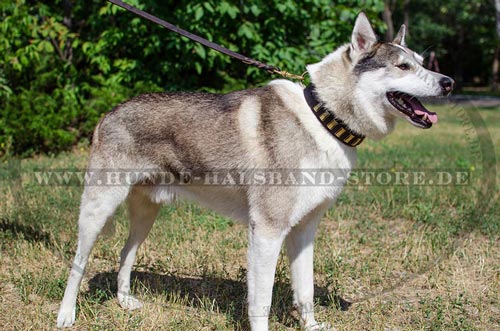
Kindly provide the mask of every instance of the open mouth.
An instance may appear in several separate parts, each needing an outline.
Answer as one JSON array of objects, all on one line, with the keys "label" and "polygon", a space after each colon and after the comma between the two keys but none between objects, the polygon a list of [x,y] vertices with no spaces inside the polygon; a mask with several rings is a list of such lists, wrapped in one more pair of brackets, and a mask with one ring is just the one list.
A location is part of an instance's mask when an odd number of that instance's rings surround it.
[{"label": "open mouth", "polygon": [[411,95],[401,92],[387,92],[387,98],[391,105],[404,115],[407,120],[412,124],[418,127],[427,129],[431,127],[435,123],[437,123],[438,119],[437,114],[426,109],[424,105],[415,97]]}]

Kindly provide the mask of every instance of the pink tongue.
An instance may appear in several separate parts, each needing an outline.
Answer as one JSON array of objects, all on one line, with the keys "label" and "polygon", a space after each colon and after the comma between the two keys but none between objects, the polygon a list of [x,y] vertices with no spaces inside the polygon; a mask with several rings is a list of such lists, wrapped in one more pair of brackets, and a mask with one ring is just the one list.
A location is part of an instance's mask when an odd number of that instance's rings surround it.
[{"label": "pink tongue", "polygon": [[425,118],[423,119],[428,119],[430,122],[434,124],[438,122],[438,118],[437,114],[427,111],[422,104],[418,101],[414,99],[410,100],[408,100],[412,107],[414,111],[417,115],[422,116]]},{"label": "pink tongue", "polygon": [[419,110],[420,109],[415,109],[414,111],[416,114],[424,117],[424,119],[428,119],[430,122],[434,124],[438,122],[438,118],[436,114],[432,114],[425,111]]}]

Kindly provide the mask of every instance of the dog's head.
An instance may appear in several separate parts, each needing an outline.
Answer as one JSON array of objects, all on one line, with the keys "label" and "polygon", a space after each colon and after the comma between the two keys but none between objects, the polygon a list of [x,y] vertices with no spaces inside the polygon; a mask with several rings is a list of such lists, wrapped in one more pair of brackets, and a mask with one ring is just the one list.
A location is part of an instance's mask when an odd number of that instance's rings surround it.
[{"label": "dog's head", "polygon": [[[357,18],[352,35],[351,43],[343,46],[319,63],[308,67],[313,83],[317,86],[318,94],[334,112],[340,111],[339,116],[344,118],[351,128],[374,138],[378,138],[390,132],[394,126],[397,117],[402,117],[415,126],[422,128],[430,128],[432,124],[437,122],[437,115],[424,107],[417,97],[430,97],[447,95],[451,93],[455,82],[449,77],[427,70],[423,65],[423,57],[406,47],[405,38],[406,27],[403,25],[393,42],[379,42],[376,35],[365,14],[361,13]],[[339,93],[341,86],[345,93]],[[350,103],[350,107],[344,106]]]}]

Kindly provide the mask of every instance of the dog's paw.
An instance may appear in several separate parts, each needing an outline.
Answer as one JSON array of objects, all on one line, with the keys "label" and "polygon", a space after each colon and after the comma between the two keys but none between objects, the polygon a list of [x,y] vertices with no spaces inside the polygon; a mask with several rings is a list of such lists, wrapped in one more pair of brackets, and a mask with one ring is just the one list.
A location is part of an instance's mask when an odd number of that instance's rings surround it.
[{"label": "dog's paw", "polygon": [[304,327],[304,330],[307,331],[336,331],[336,329],[332,327],[329,323],[315,323],[315,324],[307,326]]},{"label": "dog's paw", "polygon": [[128,294],[118,293],[118,299],[119,303],[122,308],[130,310],[134,310],[139,309],[143,307],[143,305],[138,299],[133,296]]},{"label": "dog's paw", "polygon": [[58,314],[57,321],[57,327],[60,328],[70,327],[74,324],[76,316],[76,308],[70,309],[65,309],[61,308]]}]

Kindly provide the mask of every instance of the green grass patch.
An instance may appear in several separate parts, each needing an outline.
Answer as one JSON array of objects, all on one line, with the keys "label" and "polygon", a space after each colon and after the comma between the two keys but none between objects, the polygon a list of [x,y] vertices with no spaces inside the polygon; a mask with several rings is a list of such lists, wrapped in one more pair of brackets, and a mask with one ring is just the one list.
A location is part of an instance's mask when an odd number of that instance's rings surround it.
[{"label": "green grass patch", "polygon": [[[467,185],[348,185],[333,208],[325,215],[318,233],[315,252],[316,302],[319,320],[328,321],[341,330],[492,330],[498,323],[500,254],[497,248],[500,228],[498,188],[489,184],[498,175],[485,166],[497,158],[498,154],[483,155],[475,132],[483,130],[465,130],[467,112],[476,111],[487,125],[491,145],[496,146],[500,143],[500,109],[462,109],[439,106],[434,108],[441,120],[432,130],[420,130],[400,122],[394,134],[379,142],[366,141],[359,149],[359,168],[391,172],[446,169],[469,173]],[[245,330],[246,237],[246,229],[215,213],[190,203],[177,203],[162,208],[150,235],[139,252],[132,282],[134,293],[147,304],[139,312],[125,312],[116,303],[116,276],[119,253],[127,237],[128,223],[126,208],[121,206],[114,216],[118,235],[108,240],[100,240],[94,250],[78,301],[77,328],[103,330],[111,328],[133,330],[146,329],[223,330]],[[63,294],[69,267],[76,247],[78,211],[82,186],[39,186],[28,174],[41,169],[85,169],[87,152],[76,152],[18,160],[4,159],[0,171],[0,294],[0,312],[11,319],[7,322],[0,317],[4,329],[27,329],[36,325],[50,330],[54,325],[57,306]],[[291,317],[291,294],[287,259],[282,257],[278,266],[271,320],[274,330],[298,330],[297,320]]]}]

